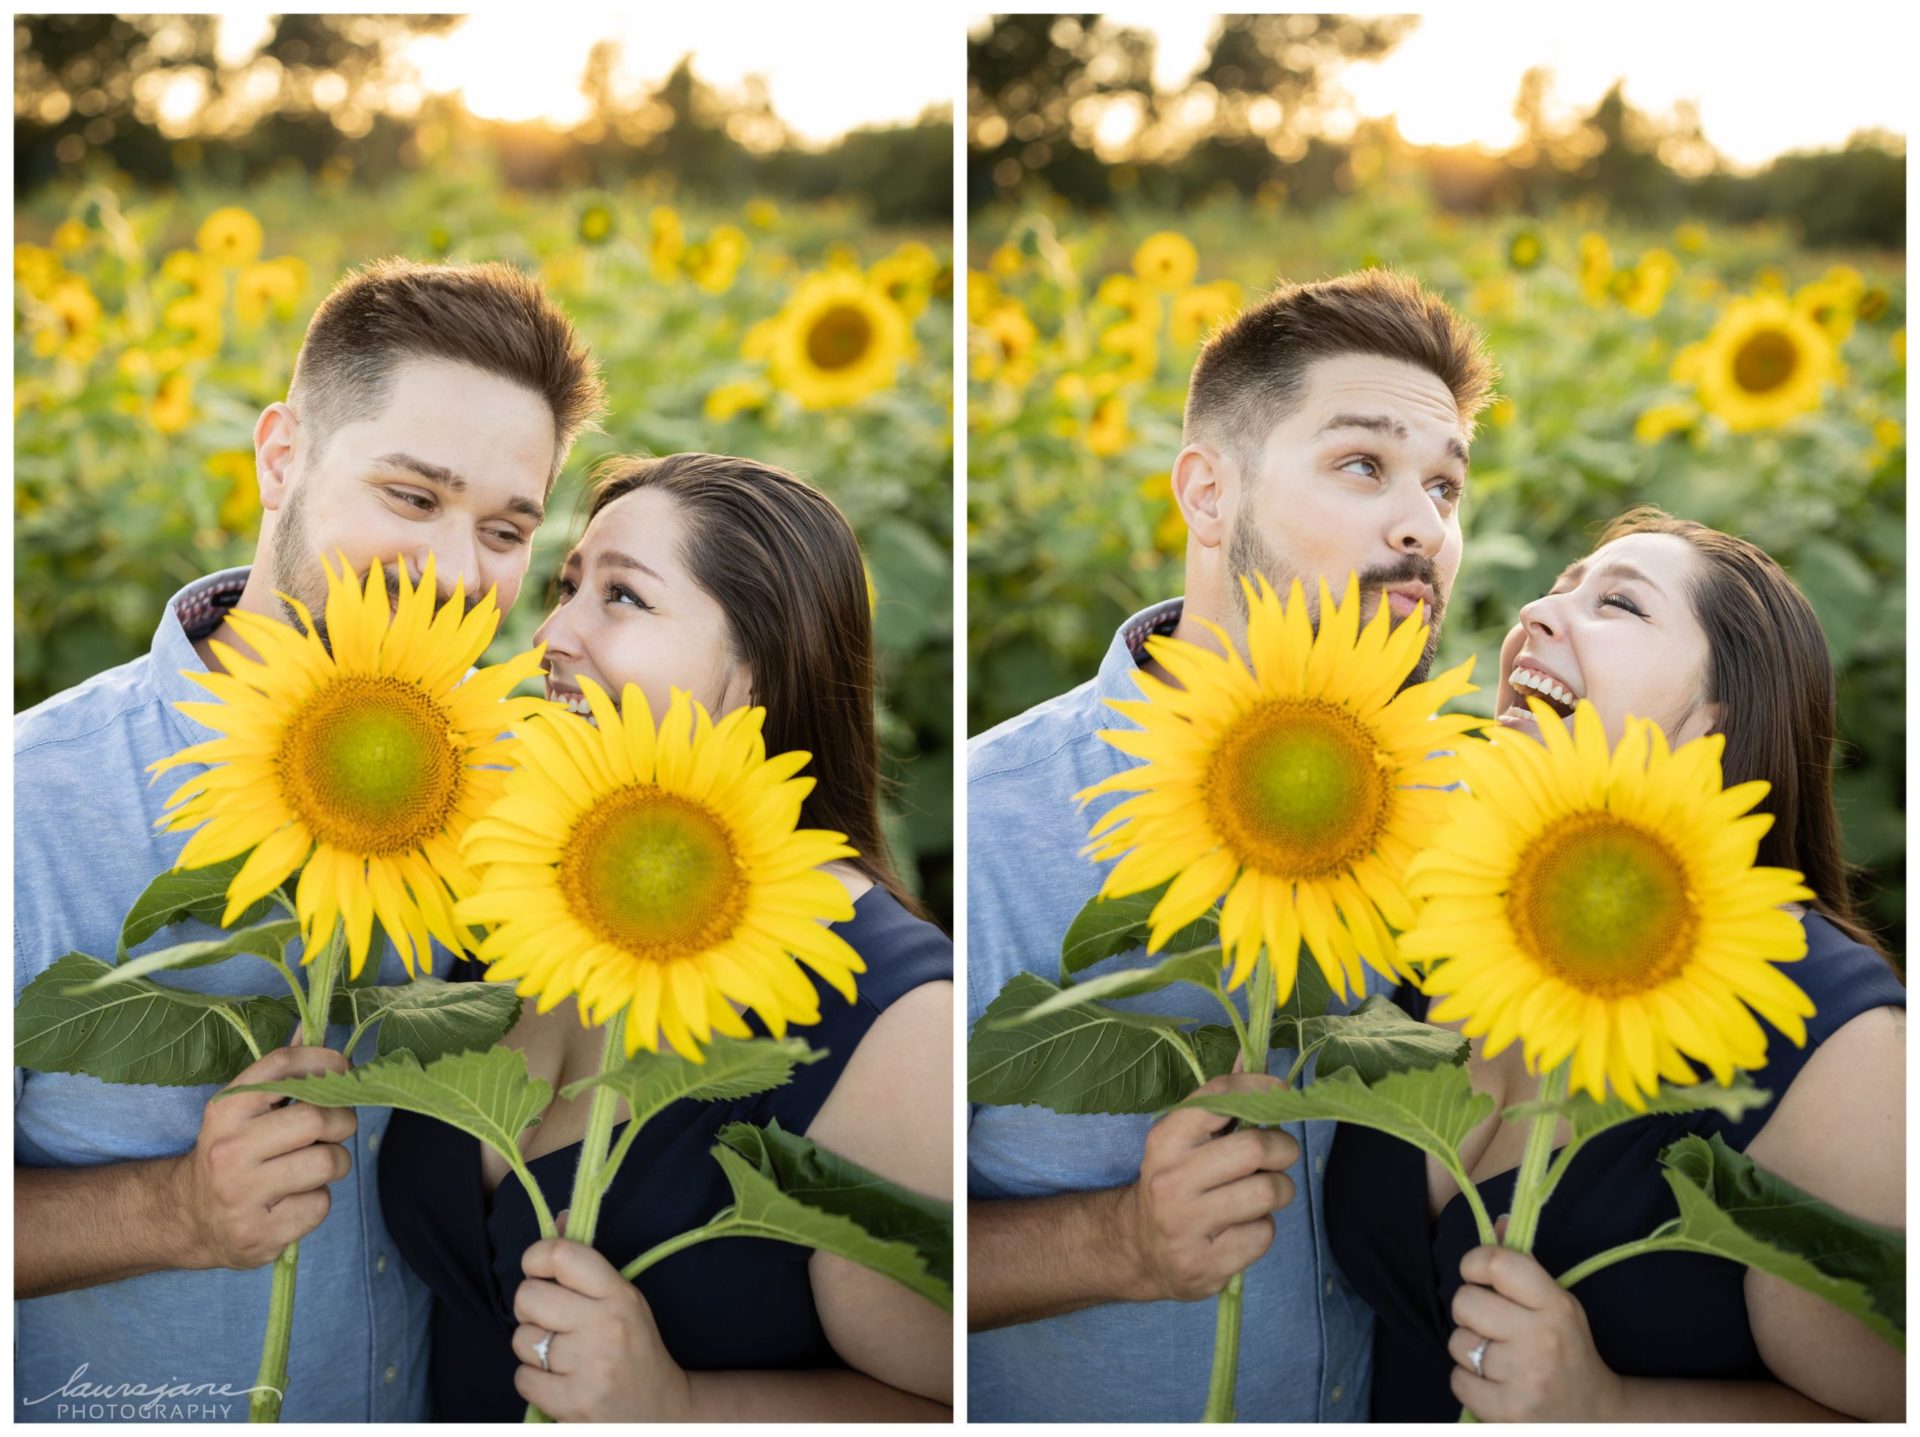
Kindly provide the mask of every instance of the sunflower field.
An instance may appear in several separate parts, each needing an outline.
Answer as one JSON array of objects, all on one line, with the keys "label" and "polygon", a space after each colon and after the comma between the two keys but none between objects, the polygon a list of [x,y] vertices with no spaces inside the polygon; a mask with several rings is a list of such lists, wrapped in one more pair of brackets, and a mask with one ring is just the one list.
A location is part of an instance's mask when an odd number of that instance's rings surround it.
[{"label": "sunflower field", "polygon": [[495,662],[530,644],[566,549],[582,527],[581,479],[606,454],[697,450],[748,455],[801,472],[837,502],[861,538],[873,584],[890,831],[903,869],[944,923],[951,920],[951,674],[952,270],[948,232],[878,229],[854,203],[749,201],[733,209],[679,200],[669,182],[642,183],[620,193],[533,195],[456,165],[369,192],[338,164],[234,193],[144,193],[125,182],[39,192],[15,212],[15,710],[145,652],[167,597],[199,574],[251,561],[259,517],[250,435],[260,408],[284,397],[307,318],[339,276],[377,256],[513,263],[540,276],[595,350],[608,386],[604,429],[577,442],[535,542],[527,586],[489,653]]},{"label": "sunflower field", "polygon": [[1090,678],[1122,618],[1181,589],[1186,531],[1169,492],[1188,374],[1204,334],[1275,284],[1381,265],[1409,272],[1480,324],[1505,375],[1476,435],[1463,519],[1467,543],[1434,672],[1477,654],[1480,689],[1459,706],[1485,715],[1494,699],[1489,665],[1521,605],[1544,592],[1612,516],[1642,501],[1748,538],[1776,557],[1819,613],[1839,676],[1838,803],[1867,916],[1897,952],[1904,951],[1905,285],[1900,253],[1807,251],[1782,224],[1640,230],[1578,208],[1552,217],[1461,217],[1436,209],[1416,186],[1382,183],[1305,214],[1292,211],[1276,185],[1250,203],[1228,198],[1176,213],[1137,209],[1095,218],[1046,201],[976,213],[969,226],[968,335],[969,732],[975,733]]}]

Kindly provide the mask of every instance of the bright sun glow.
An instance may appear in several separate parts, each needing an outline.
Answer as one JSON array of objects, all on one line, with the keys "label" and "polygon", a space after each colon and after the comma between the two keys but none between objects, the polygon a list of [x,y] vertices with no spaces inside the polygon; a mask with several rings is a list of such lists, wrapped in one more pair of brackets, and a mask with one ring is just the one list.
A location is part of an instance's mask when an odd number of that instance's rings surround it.
[{"label": "bright sun glow", "polygon": [[[1811,36],[1804,17],[1789,23],[1753,23],[1733,11],[1670,6],[1625,14],[1613,9],[1603,24],[1591,13],[1553,10],[1431,12],[1383,61],[1352,66],[1338,79],[1363,117],[1397,116],[1401,133],[1415,144],[1509,147],[1521,133],[1511,111],[1522,75],[1531,66],[1545,66],[1555,71],[1548,115],[1557,120],[1591,109],[1617,79],[1625,78],[1627,99],[1638,109],[1664,118],[1679,100],[1695,100],[1706,137],[1734,166],[1757,167],[1786,150],[1842,146],[1855,130],[1876,126],[1905,135],[1905,50],[1897,17],[1882,12],[1855,25],[1842,13],[1821,11],[1817,37]],[[1155,76],[1162,88],[1179,88],[1203,61],[1218,19],[1206,15],[1147,7],[1105,11],[1114,22],[1153,31],[1159,39]],[[1791,102],[1782,104],[1781,77],[1791,75]],[[1824,52],[1809,64],[1809,42]]]},{"label": "bright sun glow", "polygon": [[909,122],[931,104],[952,104],[958,29],[937,12],[921,15],[910,7],[850,23],[885,35],[883,64],[864,46],[848,45],[846,25],[824,25],[814,11],[754,10],[750,19],[734,24],[699,6],[683,12],[651,8],[645,15],[598,15],[549,10],[533,27],[523,13],[477,13],[445,36],[422,36],[405,48],[427,93],[461,91],[469,110],[484,118],[511,121],[543,119],[563,127],[583,119],[588,108],[579,83],[593,43],[607,38],[621,43],[623,54],[613,80],[616,94],[632,94],[663,79],[682,55],[692,54],[696,75],[725,94],[737,94],[747,76],[762,76],[774,111],[804,142],[825,143],[857,125]]}]

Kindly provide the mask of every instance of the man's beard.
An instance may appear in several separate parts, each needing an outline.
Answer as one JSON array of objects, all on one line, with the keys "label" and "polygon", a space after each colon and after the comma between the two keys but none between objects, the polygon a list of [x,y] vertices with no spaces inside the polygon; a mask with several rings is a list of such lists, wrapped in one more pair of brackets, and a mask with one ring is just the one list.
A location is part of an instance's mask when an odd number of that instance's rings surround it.
[{"label": "man's beard", "polygon": [[[313,633],[331,654],[330,637],[326,628],[327,574],[322,558],[310,538],[304,512],[302,485],[295,483],[277,515],[269,550],[270,578],[286,622],[300,632],[308,631],[297,611],[284,595],[300,601],[311,615]],[[383,561],[383,571],[391,605],[397,605],[400,594],[400,565],[404,560]],[[439,588],[435,597],[435,613],[453,597],[450,588]],[[470,613],[483,596],[476,594],[463,594],[463,609]]]},{"label": "man's beard", "polygon": [[[1318,618],[1317,585],[1285,564],[1243,516],[1237,516],[1229,534],[1228,557],[1232,598],[1240,618],[1243,638],[1250,618],[1249,603],[1239,582],[1240,576],[1263,576],[1284,600],[1293,579],[1299,578],[1317,628]],[[1398,583],[1421,582],[1433,593],[1425,618],[1429,632],[1420,656],[1401,688],[1426,681],[1436,654],[1446,600],[1434,563],[1422,554],[1407,554],[1396,564],[1368,569],[1358,575],[1361,593]],[[1344,576],[1327,575],[1327,582],[1337,597],[1344,589]],[[1382,592],[1379,603],[1387,604],[1387,596]]]}]

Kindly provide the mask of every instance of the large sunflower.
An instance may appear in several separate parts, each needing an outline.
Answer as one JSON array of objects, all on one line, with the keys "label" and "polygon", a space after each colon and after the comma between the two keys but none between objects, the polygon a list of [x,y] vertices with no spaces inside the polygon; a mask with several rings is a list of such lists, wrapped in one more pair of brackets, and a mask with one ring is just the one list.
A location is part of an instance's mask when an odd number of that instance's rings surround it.
[{"label": "large sunflower", "polygon": [[738,709],[716,721],[676,688],[658,730],[642,690],[626,685],[619,709],[597,684],[581,679],[594,720],[548,710],[519,733],[518,765],[489,813],[469,829],[462,853],[479,873],[479,891],[457,907],[461,922],[495,925],[479,951],[492,979],[510,980],[544,1012],[575,993],[584,1019],[599,1024],[625,1009],[625,1049],[658,1051],[659,1036],[695,1063],[711,1034],[750,1035],[731,999],[752,1007],[777,1037],[791,1024],[819,1021],[817,991],[794,960],[805,963],[851,1001],[863,960],[827,923],[853,916],[845,887],[821,865],[855,854],[838,833],[796,827],[813,779],[794,777],[810,756],[798,751],[767,757],[760,708]]},{"label": "large sunflower", "polygon": [[1467,1036],[1486,1035],[1488,1056],[1519,1039],[1531,1068],[1545,1071],[1572,1057],[1571,1086],[1601,1099],[1607,1087],[1636,1109],[1663,1077],[1682,1084],[1696,1080],[1682,1053],[1707,1065],[1721,1083],[1764,1062],[1765,1039],[1747,1004],[1798,1044],[1814,1005],[1774,964],[1801,958],[1806,948],[1803,925],[1779,905],[1813,897],[1792,870],[1754,866],[1757,846],[1773,819],[1748,812],[1768,791],[1763,781],[1722,788],[1722,736],[1709,734],[1671,751],[1656,725],[1634,718],[1612,754],[1592,704],[1578,704],[1571,732],[1541,701],[1530,699],[1545,743],[1510,733],[1463,756],[1468,795],[1454,795],[1446,821],[1414,861],[1407,887],[1426,901],[1415,928],[1400,938],[1403,957],[1436,963],[1423,980],[1437,1021],[1463,1020]]},{"label": "large sunflower", "polygon": [[1820,406],[1824,384],[1835,374],[1836,356],[1830,338],[1815,320],[1776,295],[1755,295],[1732,301],[1704,345],[1696,377],[1700,402],[1737,433],[1775,427]]},{"label": "large sunflower", "polygon": [[1145,761],[1077,794],[1082,802],[1102,793],[1133,792],[1095,824],[1090,852],[1098,859],[1119,858],[1100,891],[1107,897],[1125,896],[1174,880],[1151,914],[1150,952],[1225,894],[1220,933],[1235,987],[1251,972],[1263,943],[1273,960],[1279,1002],[1291,994],[1302,940],[1337,991],[1364,983],[1364,962],[1397,977],[1395,928],[1407,928],[1414,914],[1403,880],[1417,844],[1438,820],[1456,765],[1451,753],[1480,721],[1464,715],[1434,716],[1446,700],[1470,691],[1471,660],[1433,680],[1403,688],[1429,633],[1417,612],[1394,628],[1385,602],[1361,631],[1358,580],[1350,577],[1339,605],[1320,581],[1317,636],[1297,579],[1284,606],[1269,587],[1242,579],[1250,607],[1247,664],[1217,628],[1225,654],[1162,636],[1148,639],[1148,652],[1178,680],[1178,687],[1136,672],[1144,699],[1108,701],[1141,728],[1102,732],[1109,744]]},{"label": "large sunflower", "polygon": [[873,392],[891,386],[911,343],[907,320],[900,308],[856,270],[823,272],[812,275],[799,286],[783,314],[770,356],[772,380],[811,410],[852,404]]},{"label": "large sunflower", "polygon": [[227,620],[261,658],[249,660],[218,640],[212,645],[226,672],[189,675],[219,701],[179,703],[180,711],[224,735],[152,764],[156,773],[182,765],[210,765],[174,791],[158,824],[172,832],[201,825],[180,854],[176,868],[201,867],[252,850],[229,887],[223,926],[302,867],[295,902],[309,961],[343,916],[353,977],[362,971],[377,918],[409,968],[431,969],[431,937],[456,952],[472,946],[452,907],[473,878],[458,855],[459,839],[503,781],[501,734],[545,701],[507,697],[512,689],[539,669],[538,649],[469,675],[494,633],[500,617],[491,592],[468,612],[461,585],[435,615],[435,575],[431,556],[417,587],[399,565],[397,605],[391,607],[383,565],[373,564],[361,591],[343,554],[337,574],[329,563],[324,644],[305,606],[290,598],[305,630],[235,609]]}]

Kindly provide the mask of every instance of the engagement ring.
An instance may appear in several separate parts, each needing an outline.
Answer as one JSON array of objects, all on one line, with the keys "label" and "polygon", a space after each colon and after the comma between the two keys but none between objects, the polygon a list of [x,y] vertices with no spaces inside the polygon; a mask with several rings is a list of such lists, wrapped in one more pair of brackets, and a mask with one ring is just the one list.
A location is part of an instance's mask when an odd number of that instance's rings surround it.
[{"label": "engagement ring", "polygon": [[[549,1360],[549,1351],[551,1343],[555,1334],[551,1330],[533,1347],[544,1371],[551,1371]],[[1476,1353],[1476,1368],[1479,1360]]]},{"label": "engagement ring", "polygon": [[1468,1360],[1476,1376],[1485,1379],[1485,1374],[1483,1364],[1483,1360],[1491,1340],[1483,1339],[1478,1345],[1471,1349],[1468,1355]]}]

